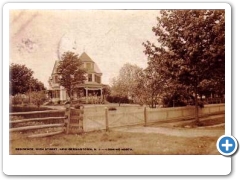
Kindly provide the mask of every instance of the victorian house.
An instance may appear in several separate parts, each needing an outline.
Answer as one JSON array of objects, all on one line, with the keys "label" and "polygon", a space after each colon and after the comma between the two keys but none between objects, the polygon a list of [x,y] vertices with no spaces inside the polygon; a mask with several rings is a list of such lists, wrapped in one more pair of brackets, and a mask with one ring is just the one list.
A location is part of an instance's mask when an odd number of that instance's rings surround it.
[{"label": "victorian house", "polygon": [[[102,102],[103,94],[103,85],[101,82],[102,74],[96,63],[84,52],[83,52],[80,57],[83,67],[86,71],[86,77],[87,77],[84,83],[82,84],[78,84],[74,90],[73,97],[74,100],[81,100],[81,102],[86,103],[98,103]],[[49,89],[51,100],[52,102],[57,103],[67,101],[69,98],[64,87],[60,86],[59,81],[59,76],[57,73],[57,68],[59,64],[59,61],[55,61],[51,76],[49,79]]]}]

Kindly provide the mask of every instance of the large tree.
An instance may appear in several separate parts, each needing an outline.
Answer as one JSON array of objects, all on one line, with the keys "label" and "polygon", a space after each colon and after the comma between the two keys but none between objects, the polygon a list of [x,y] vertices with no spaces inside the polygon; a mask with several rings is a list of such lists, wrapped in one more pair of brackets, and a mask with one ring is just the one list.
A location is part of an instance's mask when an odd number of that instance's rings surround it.
[{"label": "large tree", "polygon": [[165,67],[164,77],[168,80],[172,80],[173,83],[177,85],[181,85],[185,86],[190,94],[194,95],[195,101],[195,109],[196,121],[198,121],[198,98],[199,90],[206,90],[215,83],[219,85],[216,87],[224,90],[220,93],[224,93],[225,79],[225,14],[224,10],[164,10],[160,12],[160,16],[157,18],[158,22],[157,26],[153,27],[153,31],[157,37],[159,44],[154,44],[148,41],[144,45],[146,48],[145,53],[148,55],[150,63],[152,67],[163,66]]},{"label": "large tree", "polygon": [[31,85],[31,91],[41,91],[46,90],[46,89],[43,83],[37,79],[35,78],[31,78],[30,83],[31,83],[30,87]]},{"label": "large tree", "polygon": [[33,71],[25,66],[25,65],[16,64],[12,63],[10,66],[10,82],[9,80],[10,88],[10,93],[11,95],[22,94],[28,93],[32,91],[38,91],[45,90],[44,84],[37,79],[33,77]]},{"label": "large tree", "polygon": [[64,87],[65,88],[67,93],[70,98],[70,103],[72,100],[73,91],[77,85],[84,83],[85,79],[86,81],[86,75],[85,77],[86,72],[83,68],[81,58],[80,60],[79,55],[74,53],[75,52],[70,52],[68,51],[63,54],[59,63],[59,65],[57,71],[59,73],[60,77],[59,81],[60,85]]},{"label": "large tree", "polygon": [[119,74],[118,76],[112,79],[111,91],[112,95],[118,96],[121,97],[127,97],[132,100],[135,101],[138,99],[138,94],[136,93],[138,84],[140,78],[140,74],[142,70],[139,66],[130,64],[131,63],[125,63],[121,69],[120,68]]},{"label": "large tree", "polygon": [[33,74],[33,71],[25,66],[25,65],[16,64],[12,63],[10,66],[10,72],[9,70],[10,76],[10,83],[9,81],[10,87],[10,94],[13,95],[19,94],[23,94],[27,92],[28,92],[29,88],[29,84]]}]

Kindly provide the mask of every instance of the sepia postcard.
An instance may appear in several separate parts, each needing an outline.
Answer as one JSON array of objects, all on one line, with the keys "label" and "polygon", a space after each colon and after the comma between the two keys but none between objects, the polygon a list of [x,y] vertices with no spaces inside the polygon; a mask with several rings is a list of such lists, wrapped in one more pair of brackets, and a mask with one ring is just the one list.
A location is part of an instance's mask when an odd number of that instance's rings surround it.
[{"label": "sepia postcard", "polygon": [[[221,161],[229,163],[221,154],[217,146],[219,137],[231,132],[231,121],[226,119],[231,115],[231,109],[224,106],[229,103],[231,89],[226,86],[231,83],[229,65],[225,64],[225,58],[229,57],[229,29],[230,9],[226,4],[210,4],[211,9],[205,4],[199,4],[199,8],[194,4],[186,4],[187,8],[180,4],[182,9],[170,8],[170,4],[152,3],[90,3],[68,4],[57,4],[56,8],[50,3],[48,8],[41,8],[35,7],[43,4],[20,4],[19,8],[10,3],[4,8],[7,17],[5,22],[8,26],[5,31],[9,45],[8,54],[3,57],[9,58],[9,64],[3,68],[8,68],[9,80],[8,94],[4,94],[9,102],[9,128],[7,133],[8,145],[5,152],[10,159],[26,157],[28,162],[31,155],[40,161],[41,155],[48,155],[49,160],[57,155],[60,159],[50,163],[58,164],[61,159],[66,163],[76,158],[85,163],[84,172],[79,173],[75,167],[67,172],[63,171],[55,174],[90,174],[88,169],[89,163],[96,158],[97,163],[93,165],[95,174],[109,174],[104,171],[95,170],[102,160],[108,162],[128,160],[129,164],[125,169],[132,164],[138,164],[143,158],[146,163],[151,163],[156,158],[160,161],[177,160],[185,160],[185,155],[196,155],[196,162],[201,161],[205,158],[212,159],[210,164],[203,168],[202,172],[208,173],[207,167]],[[163,174],[169,174],[169,165],[167,165]],[[215,170],[213,174],[226,173]],[[186,156],[186,162],[190,161],[191,157]],[[176,171],[176,175],[187,171]],[[161,174],[154,168],[154,174]],[[114,169],[111,174],[118,174]],[[236,148],[230,145],[226,148]],[[118,155],[113,157],[108,155]]]}]

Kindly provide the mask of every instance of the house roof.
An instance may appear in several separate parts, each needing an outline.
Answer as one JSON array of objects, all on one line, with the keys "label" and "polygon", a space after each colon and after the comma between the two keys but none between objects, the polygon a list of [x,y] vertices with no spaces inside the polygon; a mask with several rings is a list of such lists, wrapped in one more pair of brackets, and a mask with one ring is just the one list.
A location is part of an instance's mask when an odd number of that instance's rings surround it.
[{"label": "house roof", "polygon": [[80,57],[80,58],[82,61],[83,62],[93,62],[93,60],[84,52],[83,52]]},{"label": "house roof", "polygon": [[97,64],[95,62],[94,64],[94,72],[99,74],[103,74],[102,73],[99,68]]},{"label": "house roof", "polygon": [[88,70],[88,73],[95,73],[102,74],[102,73],[99,68],[97,64],[84,52],[83,52],[80,57],[81,61],[84,62],[93,62],[94,64],[94,69],[92,70]]},{"label": "house roof", "polygon": [[52,75],[56,73],[57,67],[59,64],[59,60],[56,60],[54,64],[53,70],[52,71]]},{"label": "house roof", "polygon": [[[93,73],[102,74],[102,73],[97,64],[84,52],[83,52],[80,57],[81,61],[84,62],[93,62],[94,64],[94,68],[95,69],[91,70],[86,71],[89,73]],[[57,60],[57,62],[56,60],[52,71],[52,75],[55,74],[60,61],[61,60]]]}]

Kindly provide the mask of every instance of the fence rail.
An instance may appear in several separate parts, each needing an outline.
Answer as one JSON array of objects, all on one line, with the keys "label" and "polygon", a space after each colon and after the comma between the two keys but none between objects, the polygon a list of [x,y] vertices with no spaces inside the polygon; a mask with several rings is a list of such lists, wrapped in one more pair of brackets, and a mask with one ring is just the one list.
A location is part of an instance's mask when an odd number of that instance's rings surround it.
[{"label": "fence rail", "polygon": [[[102,111],[98,110],[96,114],[92,111],[88,111],[84,113],[84,128],[83,126],[85,132],[97,130],[109,130],[109,128],[122,127],[127,126],[138,125],[142,125],[146,126],[149,124],[160,122],[168,122],[178,120],[183,120],[190,119],[195,117],[195,106],[187,106],[186,107],[164,108],[160,108],[152,109],[144,107],[130,107],[132,108],[126,107],[117,107],[117,110],[113,111],[109,111],[109,110],[102,107]],[[199,108],[199,117],[207,116],[212,114],[225,113],[225,104],[210,104],[212,105],[207,105],[203,108]]]},{"label": "fence rail", "polygon": [[15,128],[11,128],[10,131],[10,132],[19,131],[33,130],[36,129],[48,128],[57,127],[62,127],[66,124],[62,123],[60,124],[53,124],[41,125],[31,126],[27,126]]},{"label": "fence rail", "polygon": [[[10,125],[10,132],[16,132],[20,131],[23,132],[27,131],[32,132],[31,130],[37,130],[37,133],[41,132],[39,133],[41,134],[31,134],[27,137],[41,137],[50,136],[58,134],[65,132],[68,130],[67,124],[70,124],[70,116],[68,117],[64,116],[66,115],[66,110],[47,110],[45,111],[38,111],[24,112],[10,113],[10,117],[17,117],[12,120],[9,121]],[[44,129],[46,128],[48,130],[41,130],[40,132],[40,129]]]},{"label": "fence rail", "polygon": [[18,116],[25,115],[36,114],[40,114],[55,113],[62,113],[66,111],[64,110],[48,110],[44,111],[38,111],[24,112],[20,112],[10,113],[10,116]]},{"label": "fence rail", "polygon": [[9,122],[10,124],[19,123],[27,122],[40,121],[55,120],[62,120],[66,118],[64,117],[47,117],[45,118],[36,118],[28,119],[14,120]]}]

